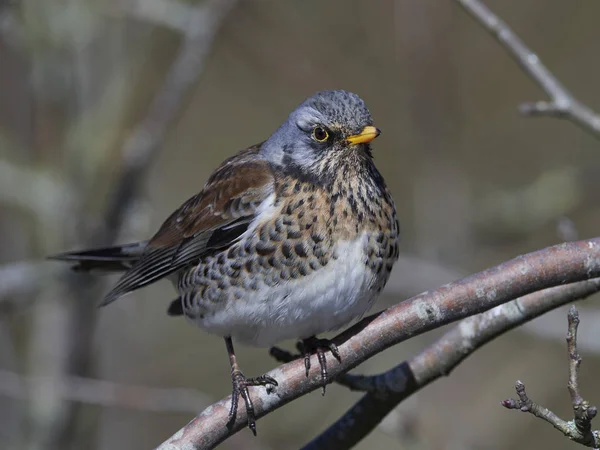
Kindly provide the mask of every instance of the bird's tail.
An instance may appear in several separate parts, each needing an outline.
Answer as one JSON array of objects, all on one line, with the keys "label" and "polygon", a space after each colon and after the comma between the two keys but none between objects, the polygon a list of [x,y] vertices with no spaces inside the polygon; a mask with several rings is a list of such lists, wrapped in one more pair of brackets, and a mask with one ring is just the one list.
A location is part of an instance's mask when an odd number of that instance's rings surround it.
[{"label": "bird's tail", "polygon": [[112,247],[71,252],[64,253],[51,256],[48,259],[70,262],[74,263],[72,269],[78,271],[120,272],[129,270],[141,257],[147,245],[148,241],[135,243]]}]

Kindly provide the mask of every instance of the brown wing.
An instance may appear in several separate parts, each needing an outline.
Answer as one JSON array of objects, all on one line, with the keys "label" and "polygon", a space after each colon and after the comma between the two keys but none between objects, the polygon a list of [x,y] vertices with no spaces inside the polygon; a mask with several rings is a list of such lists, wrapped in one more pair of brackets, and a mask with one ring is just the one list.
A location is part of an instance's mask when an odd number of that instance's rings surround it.
[{"label": "brown wing", "polygon": [[212,250],[226,247],[237,240],[246,229],[255,216],[257,208],[273,191],[273,177],[269,164],[258,157],[258,145],[241,152],[224,162],[211,176],[201,192],[188,200],[168,218],[150,241],[138,263],[123,275],[117,284],[103,300],[102,305],[110,303],[126,293],[146,285],[195,262]]}]

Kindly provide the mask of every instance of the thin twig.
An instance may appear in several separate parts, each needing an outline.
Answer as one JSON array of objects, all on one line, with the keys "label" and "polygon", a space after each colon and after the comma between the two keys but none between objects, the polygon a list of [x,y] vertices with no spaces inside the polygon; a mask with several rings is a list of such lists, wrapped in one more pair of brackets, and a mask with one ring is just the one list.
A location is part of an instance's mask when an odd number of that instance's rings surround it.
[{"label": "thin twig", "polygon": [[[581,394],[579,384],[579,368],[582,361],[578,351],[577,334],[580,321],[578,310],[572,305],[568,315],[568,322],[567,345],[569,357],[569,374],[568,389],[570,394],[574,412],[575,424],[579,432],[583,436],[585,440],[589,440],[591,429],[591,421],[596,416],[598,411],[595,406],[590,406],[588,402],[584,400]],[[594,443],[596,445],[600,444],[600,440]]]},{"label": "thin twig", "polygon": [[[332,379],[350,370],[369,358],[391,346],[422,333],[460,319],[483,312],[514,299],[550,287],[600,277],[600,237],[588,240],[563,244],[518,257],[495,267],[419,295],[363,320],[333,339],[341,355],[341,363],[332,358],[328,362],[328,371]],[[245,426],[246,422],[245,411],[239,411],[232,427],[226,427],[231,396],[209,407],[163,444],[159,449],[201,449],[212,448]],[[278,380],[279,386],[270,393],[263,389],[253,389],[251,393],[258,418],[309,392],[321,387],[321,377],[315,370],[307,379],[303,361],[297,360],[279,367],[267,374]],[[316,358],[312,364],[317,367]]]},{"label": "thin twig", "polygon": [[[578,351],[577,344],[577,332],[580,321],[578,312],[574,306],[572,306],[568,315],[568,330],[566,339],[569,358],[569,375],[568,388],[572,403],[575,407],[580,405],[583,403],[583,399],[580,393],[578,382],[579,376],[579,367],[581,363],[581,358]],[[575,410],[577,416],[577,407]]]},{"label": "thin twig", "polygon": [[579,126],[585,131],[600,139],[600,116],[587,106],[575,98],[557,79],[546,67],[535,53],[525,45],[521,39],[496,15],[479,0],[455,0],[499,42],[510,55],[521,67],[544,91],[550,97],[550,101],[542,101],[527,103],[520,105],[519,110],[522,114],[529,116],[540,116],[566,118]]},{"label": "thin twig", "polygon": [[568,322],[567,345],[569,357],[569,375],[568,388],[573,406],[574,416],[574,421],[565,421],[548,409],[534,402],[528,397],[524,384],[518,380],[515,387],[518,399],[509,398],[501,403],[508,409],[518,409],[524,412],[528,412],[549,423],[571,440],[588,447],[596,448],[600,447],[600,431],[592,431],[591,423],[598,411],[596,407],[589,404],[581,395],[578,382],[579,370],[581,359],[577,349],[577,331],[579,323],[579,313],[573,305],[568,314]]},{"label": "thin twig", "polygon": [[558,416],[548,409],[532,401],[527,395],[525,391],[525,386],[519,379],[514,386],[519,399],[517,400],[512,398],[501,401],[501,404],[508,409],[518,409],[523,412],[528,412],[539,418],[544,420],[553,425],[557,429],[561,431],[567,435],[568,431],[568,423],[559,418]]}]

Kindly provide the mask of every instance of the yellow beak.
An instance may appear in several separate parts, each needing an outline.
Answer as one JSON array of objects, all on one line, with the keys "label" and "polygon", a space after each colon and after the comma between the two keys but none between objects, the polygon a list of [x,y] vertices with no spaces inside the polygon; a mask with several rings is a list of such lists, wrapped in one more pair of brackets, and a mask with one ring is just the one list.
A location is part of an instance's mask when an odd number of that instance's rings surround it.
[{"label": "yellow beak", "polygon": [[345,140],[351,144],[356,144],[369,143],[378,136],[381,132],[379,129],[373,126],[366,126],[359,134],[347,137]]}]

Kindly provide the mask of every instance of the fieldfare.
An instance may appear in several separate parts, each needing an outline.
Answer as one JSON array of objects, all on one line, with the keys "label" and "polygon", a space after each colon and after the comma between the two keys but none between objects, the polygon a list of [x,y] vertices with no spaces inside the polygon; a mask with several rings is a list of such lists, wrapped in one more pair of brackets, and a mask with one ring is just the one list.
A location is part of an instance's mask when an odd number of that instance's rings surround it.
[{"label": "fieldfare", "polygon": [[235,419],[240,394],[245,402],[250,430],[256,433],[255,416],[247,386],[277,386],[277,381],[271,377],[245,378],[237,364],[232,340],[267,347],[287,338],[299,338],[306,353],[307,373],[310,366],[310,352],[317,352],[324,386],[327,382],[325,351],[329,350],[339,359],[337,348],[326,340],[316,338],[316,334],[338,329],[360,317],[370,308],[387,281],[398,254],[399,228],[393,199],[373,161],[370,142],[380,135],[362,98],[346,90],[320,92],[304,101],[266,141],[241,151],[221,164],[212,174],[201,191],[187,201],[169,217],[149,241],[108,248],[61,254],[52,258],[77,262],[76,269],[122,270],[124,274],[100,304],[106,305],[128,293],[163,278],[170,278],[180,295],[168,308],[169,315],[185,315],[205,331],[224,337],[229,355],[233,388],[230,423]]}]

